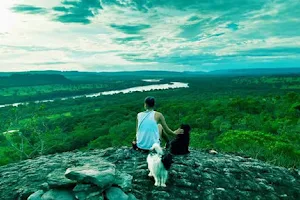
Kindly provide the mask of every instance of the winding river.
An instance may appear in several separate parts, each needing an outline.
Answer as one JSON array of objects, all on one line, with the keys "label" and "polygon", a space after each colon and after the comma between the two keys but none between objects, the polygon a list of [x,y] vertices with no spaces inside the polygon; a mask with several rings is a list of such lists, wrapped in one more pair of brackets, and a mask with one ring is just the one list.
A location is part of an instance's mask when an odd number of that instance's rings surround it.
[{"label": "winding river", "polygon": [[[82,95],[67,97],[55,99],[51,99],[45,100],[34,101],[34,103],[52,102],[56,100],[63,100],[80,98],[85,97],[89,98],[101,96],[99,95],[113,95],[122,93],[125,94],[135,92],[144,92],[154,90],[165,90],[179,88],[189,88],[188,83],[174,82],[170,82],[172,83],[164,84],[156,84],[144,86],[141,86],[133,87],[121,90],[117,90],[107,91],[91,94]],[[18,107],[16,106],[29,104],[31,102],[19,102],[21,103],[6,104],[0,105],[0,108],[11,106]],[[159,82],[159,80],[155,79],[152,80],[156,80],[154,81],[150,81],[151,79],[147,80],[143,81],[150,82]]]}]

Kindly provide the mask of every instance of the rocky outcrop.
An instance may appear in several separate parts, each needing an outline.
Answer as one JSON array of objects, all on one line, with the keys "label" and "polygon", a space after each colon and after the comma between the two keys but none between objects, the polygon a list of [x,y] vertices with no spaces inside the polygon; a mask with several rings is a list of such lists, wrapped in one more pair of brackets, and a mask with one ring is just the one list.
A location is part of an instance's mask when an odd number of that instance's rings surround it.
[{"label": "rocky outcrop", "polygon": [[102,162],[98,164],[101,167],[92,167],[85,165],[81,167],[78,167],[68,168],[66,172],[65,173],[65,177],[66,177],[72,180],[80,182],[89,184],[90,183],[96,185],[99,189],[104,190],[107,188],[111,187],[112,185],[115,181],[116,172],[115,170],[115,166],[109,163],[105,162]]},{"label": "rocky outcrop", "polygon": [[82,152],[78,151],[52,155],[42,156],[38,158],[0,167],[0,199],[4,200],[17,199],[28,199],[33,200],[48,199],[87,199],[92,200],[107,199],[111,200],[116,199],[210,199],[275,199],[300,199],[300,171],[273,166],[254,159],[224,154],[211,154],[201,151],[192,149],[189,155],[174,157],[174,162],[170,170],[166,188],[154,187],[154,180],[148,177],[146,155],[126,147],[112,148]]}]

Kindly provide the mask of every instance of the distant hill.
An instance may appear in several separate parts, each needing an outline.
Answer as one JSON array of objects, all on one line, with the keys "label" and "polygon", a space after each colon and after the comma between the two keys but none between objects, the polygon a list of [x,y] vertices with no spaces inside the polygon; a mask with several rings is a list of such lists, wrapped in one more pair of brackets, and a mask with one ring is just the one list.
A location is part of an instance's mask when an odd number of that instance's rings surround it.
[{"label": "distant hill", "polygon": [[0,76],[0,87],[7,87],[26,86],[40,85],[57,84],[68,84],[73,82],[62,75],[58,74],[37,74],[25,73],[27,74],[21,73],[15,73],[5,76]]},{"label": "distant hill", "polygon": [[182,72],[168,71],[155,71],[151,70],[135,71],[130,71],[108,72],[90,72],[68,71],[58,71],[52,70],[40,71],[18,72],[0,72],[0,81],[2,77],[8,77],[12,75],[18,75],[16,74],[22,75],[27,74],[36,75],[36,78],[48,75],[60,75],[65,77],[65,79],[76,80],[86,79],[86,77],[92,78],[89,80],[98,79],[106,79],[107,77],[114,78],[122,77],[126,79],[131,77],[148,78],[160,78],[164,77],[166,78],[170,77],[201,76],[205,76],[209,75],[216,76],[250,76],[255,75],[253,76],[266,75],[283,75],[300,74],[300,68],[257,68],[253,69],[232,69],[216,70],[208,72],[200,71],[186,71]]},{"label": "distant hill", "polygon": [[263,75],[281,75],[296,74],[300,74],[300,68],[257,68],[253,69],[233,69],[217,70],[209,72],[208,74],[213,75],[230,75],[234,76],[247,75],[258,75],[256,76]]},{"label": "distant hill", "polygon": [[184,72],[166,71],[124,71],[120,72],[102,72],[98,73],[98,75],[105,76],[113,76],[117,77],[121,76],[130,77],[149,78],[160,78],[177,77],[181,77],[185,75]]},{"label": "distant hill", "polygon": [[54,75],[54,74],[58,75],[62,75],[71,80],[75,79],[75,80],[88,77],[94,78],[99,77],[97,78],[116,77],[121,77],[125,78],[132,77],[141,77],[139,78],[146,77],[178,77],[183,75],[183,73],[181,72],[165,71],[129,71],[109,72],[89,72],[69,71],[57,71],[47,70],[45,71],[39,71],[19,72],[9,72],[1,73],[0,71],[0,77],[7,76],[9,76],[13,74],[21,74],[28,73],[38,75]]},{"label": "distant hill", "polygon": [[[152,79],[159,78],[170,78],[177,77],[192,76],[189,74],[190,75],[181,72],[163,71],[131,71],[109,72],[90,72],[68,71],[52,71],[48,70],[50,71],[34,71],[26,72],[32,74],[39,76],[42,75],[61,75],[70,80],[79,83],[84,83],[110,81],[114,81],[122,79],[123,80],[136,80],[148,78]],[[19,72],[3,73],[0,72],[0,79],[1,81],[1,77],[14,75],[17,74],[24,74],[25,72],[22,72],[24,73]]]}]

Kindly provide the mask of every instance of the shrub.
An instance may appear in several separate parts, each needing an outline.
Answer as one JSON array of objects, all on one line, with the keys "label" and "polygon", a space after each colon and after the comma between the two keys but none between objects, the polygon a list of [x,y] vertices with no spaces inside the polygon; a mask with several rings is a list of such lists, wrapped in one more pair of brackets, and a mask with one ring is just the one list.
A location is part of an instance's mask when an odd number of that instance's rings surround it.
[{"label": "shrub", "polygon": [[300,166],[300,153],[285,137],[277,136],[267,133],[256,131],[230,131],[223,134],[216,138],[216,147],[221,150],[226,152],[237,153],[241,153],[249,156],[267,161],[277,165],[284,166]]}]

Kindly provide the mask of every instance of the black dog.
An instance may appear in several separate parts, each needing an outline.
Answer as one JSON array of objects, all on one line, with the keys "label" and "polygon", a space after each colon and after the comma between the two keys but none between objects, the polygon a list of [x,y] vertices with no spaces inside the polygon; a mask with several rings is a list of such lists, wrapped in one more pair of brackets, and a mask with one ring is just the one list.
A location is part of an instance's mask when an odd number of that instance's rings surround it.
[{"label": "black dog", "polygon": [[173,158],[172,154],[168,153],[162,156],[162,160],[161,160],[166,170],[169,170],[173,162]]},{"label": "black dog", "polygon": [[191,128],[190,126],[186,124],[182,124],[180,128],[184,130],[184,133],[182,134],[177,135],[175,139],[170,142],[170,152],[175,155],[182,155],[190,153],[188,147],[189,149],[190,138],[190,134]]}]

